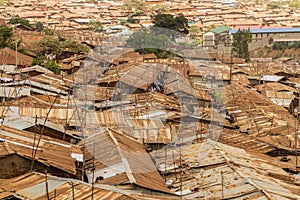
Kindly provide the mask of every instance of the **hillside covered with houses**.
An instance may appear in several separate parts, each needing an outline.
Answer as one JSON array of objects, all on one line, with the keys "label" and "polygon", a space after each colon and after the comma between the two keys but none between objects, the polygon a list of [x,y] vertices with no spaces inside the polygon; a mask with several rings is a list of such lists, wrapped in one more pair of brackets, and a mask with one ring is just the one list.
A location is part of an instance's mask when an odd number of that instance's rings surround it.
[{"label": "hillside covered with houses", "polygon": [[300,199],[300,26],[300,4],[297,0],[283,1],[259,0],[210,0],[172,1],[152,0],[92,1],[80,0],[58,1],[17,0],[13,1],[1,0],[0,8],[0,199],[162,199],[269,199]]}]

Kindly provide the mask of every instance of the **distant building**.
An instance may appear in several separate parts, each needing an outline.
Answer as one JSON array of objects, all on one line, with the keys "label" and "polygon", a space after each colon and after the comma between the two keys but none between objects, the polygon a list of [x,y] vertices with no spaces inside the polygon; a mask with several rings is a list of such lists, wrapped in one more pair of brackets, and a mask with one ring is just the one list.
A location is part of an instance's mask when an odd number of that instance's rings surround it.
[{"label": "distant building", "polygon": [[203,46],[206,47],[213,47],[220,44],[224,44],[225,45],[227,41],[228,35],[228,31],[229,33],[230,27],[228,26],[221,26],[221,27],[211,30],[211,31],[204,34],[203,35]]},{"label": "distant building", "polygon": [[[269,44],[275,42],[296,42],[300,41],[300,28],[296,28],[274,27],[254,27],[256,28],[251,28],[249,29],[251,34],[252,34],[252,43],[249,44],[249,49],[252,50]],[[233,40],[233,35],[238,32],[238,28],[234,30],[230,30],[229,32],[229,36],[232,42]]]},{"label": "distant building", "polygon": [[1,50],[0,51],[0,66],[17,66],[20,68],[28,67],[31,66],[33,59],[32,57],[26,55],[15,51],[9,48],[5,48]]}]

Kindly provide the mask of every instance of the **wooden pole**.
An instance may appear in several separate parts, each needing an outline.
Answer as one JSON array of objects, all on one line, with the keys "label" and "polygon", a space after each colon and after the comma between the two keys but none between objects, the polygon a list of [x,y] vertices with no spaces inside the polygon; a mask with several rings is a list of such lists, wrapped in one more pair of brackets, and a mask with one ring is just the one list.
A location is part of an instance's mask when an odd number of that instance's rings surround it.
[{"label": "wooden pole", "polygon": [[45,170],[45,179],[46,189],[47,199],[50,200],[48,189],[48,185],[47,176],[47,170]]},{"label": "wooden pole", "polygon": [[95,168],[95,161],[94,163],[95,157],[95,141],[93,144],[93,166],[92,171],[93,169],[92,180],[92,194],[91,199],[93,200],[94,186],[94,182]]},{"label": "wooden pole", "polygon": [[75,200],[74,189],[74,185],[73,181],[71,181],[72,191],[72,200]]},{"label": "wooden pole", "polygon": [[221,171],[221,179],[222,193],[222,199],[224,199],[224,184],[223,175],[223,171]]}]

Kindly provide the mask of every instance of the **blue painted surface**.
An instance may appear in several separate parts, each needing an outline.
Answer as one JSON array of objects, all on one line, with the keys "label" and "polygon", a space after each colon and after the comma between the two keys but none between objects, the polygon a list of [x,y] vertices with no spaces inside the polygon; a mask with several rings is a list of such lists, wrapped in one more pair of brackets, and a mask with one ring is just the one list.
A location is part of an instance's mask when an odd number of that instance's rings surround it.
[{"label": "blue painted surface", "polygon": [[[266,28],[262,29],[250,29],[250,32],[254,34],[258,34],[271,33],[300,33],[300,28]],[[230,30],[229,33],[231,34],[235,34],[238,30]],[[245,29],[243,30],[248,30],[246,29]]]}]

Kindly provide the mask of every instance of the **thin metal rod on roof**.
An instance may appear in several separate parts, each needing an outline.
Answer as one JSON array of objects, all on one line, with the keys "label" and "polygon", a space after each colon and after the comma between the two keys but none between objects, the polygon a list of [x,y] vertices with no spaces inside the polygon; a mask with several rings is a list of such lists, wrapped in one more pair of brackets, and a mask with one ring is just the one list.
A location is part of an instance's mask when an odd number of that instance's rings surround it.
[{"label": "thin metal rod on roof", "polygon": [[224,184],[223,175],[223,171],[221,171],[221,180],[222,194],[222,199],[224,199]]},{"label": "thin metal rod on roof", "polygon": [[94,178],[95,174],[95,140],[93,143],[93,166],[92,171],[93,169],[92,180],[92,191],[91,200],[93,200],[94,190],[94,182],[95,176]]},{"label": "thin metal rod on roof", "polygon": [[48,189],[49,191],[48,186],[47,173],[47,170],[45,170],[45,180],[46,190],[47,196],[47,200],[50,200],[49,192]]},{"label": "thin metal rod on roof", "polygon": [[33,146],[32,151],[32,159],[34,155],[34,149],[36,141],[36,133],[35,129],[40,129],[38,127],[37,120],[37,116],[36,114],[35,122],[35,126],[33,127],[34,131],[33,129],[34,135],[33,145],[32,148]]},{"label": "thin metal rod on roof", "polygon": [[39,147],[39,146],[42,136],[44,133],[46,121],[48,120],[50,113],[52,110],[55,103],[57,99],[60,95],[62,91],[62,88],[57,96],[56,94],[56,96],[54,100],[51,104],[49,109],[46,115],[46,117],[43,123],[43,124],[38,140],[36,147],[35,149],[34,147],[34,152],[33,154],[31,166],[30,171],[33,171],[35,160],[36,154]]},{"label": "thin metal rod on roof", "polygon": [[[64,127],[63,140],[65,140],[66,133],[68,124],[68,115],[69,111],[68,113],[69,108],[70,98],[70,91],[69,89],[68,94],[67,106],[66,111],[66,123],[65,121],[66,125],[65,123]],[[63,82],[64,80],[62,75],[62,77]]]},{"label": "thin metal rod on roof", "polygon": [[54,200],[56,200],[56,188],[54,191],[54,198],[53,196]]},{"label": "thin metal rod on roof", "polygon": [[72,180],[71,182],[72,192],[72,200],[75,200],[74,188],[74,184]]},{"label": "thin metal rod on roof", "polygon": [[296,124],[298,124],[295,135],[295,151],[296,155],[295,159],[296,157],[295,162],[297,172],[299,169],[300,171],[300,166],[298,166],[298,153],[299,153],[297,148],[298,144],[298,136],[299,126],[299,122]]}]

